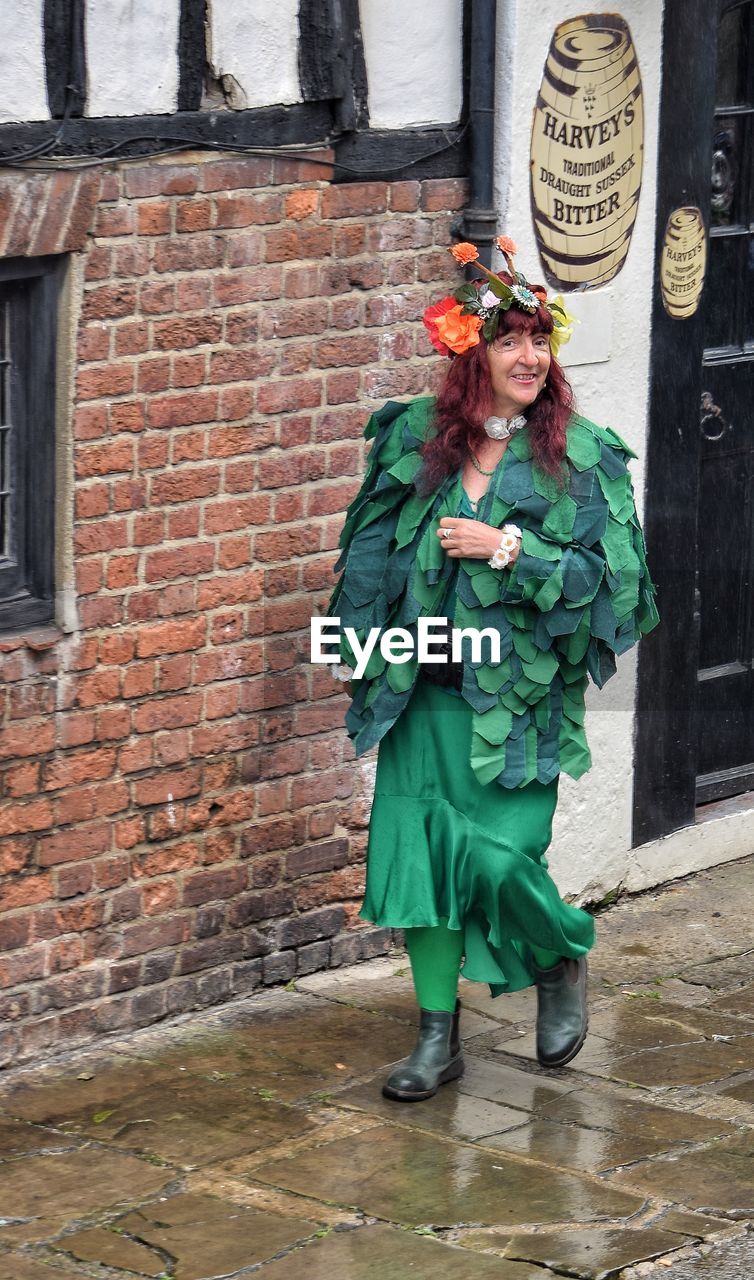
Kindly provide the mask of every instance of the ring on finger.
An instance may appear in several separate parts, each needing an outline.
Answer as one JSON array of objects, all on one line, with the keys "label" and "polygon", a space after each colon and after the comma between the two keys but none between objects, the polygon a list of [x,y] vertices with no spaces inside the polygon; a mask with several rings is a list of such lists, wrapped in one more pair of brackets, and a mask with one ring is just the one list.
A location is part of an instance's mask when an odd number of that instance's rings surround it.
[{"label": "ring on finger", "polygon": [[446,529],[443,529],[443,536],[446,540],[447,539],[451,536],[452,532],[452,529],[448,528],[444,528]]}]

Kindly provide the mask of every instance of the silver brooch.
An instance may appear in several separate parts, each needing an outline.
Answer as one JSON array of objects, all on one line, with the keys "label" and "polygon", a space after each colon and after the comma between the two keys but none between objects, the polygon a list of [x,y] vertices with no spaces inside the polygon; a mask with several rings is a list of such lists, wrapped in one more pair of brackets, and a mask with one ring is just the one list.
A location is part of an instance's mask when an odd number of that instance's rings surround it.
[{"label": "silver brooch", "polygon": [[484,422],[484,430],[490,438],[501,440],[506,439],[516,431],[526,426],[527,420],[524,415],[519,415],[509,419],[502,417],[491,416]]}]

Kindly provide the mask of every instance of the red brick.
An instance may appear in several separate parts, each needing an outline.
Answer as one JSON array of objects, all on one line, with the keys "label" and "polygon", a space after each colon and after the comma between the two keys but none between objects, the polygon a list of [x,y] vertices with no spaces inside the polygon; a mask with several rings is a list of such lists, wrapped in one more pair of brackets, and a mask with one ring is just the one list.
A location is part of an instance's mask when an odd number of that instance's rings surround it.
[{"label": "red brick", "polygon": [[139,235],[161,235],[166,234],[170,231],[171,221],[171,206],[168,200],[156,200],[154,201],[145,201],[136,205],[137,217],[137,227]]},{"label": "red brick", "polygon": [[180,507],[168,513],[168,537],[172,540],[179,540],[198,537],[200,525],[200,510],[196,507]]},{"label": "red brick", "polygon": [[133,470],[134,456],[133,445],[128,439],[110,441],[100,444],[79,445],[75,453],[75,473],[80,478],[86,478]]},{"label": "red brick", "polygon": [[167,653],[172,653],[195,649],[205,644],[206,634],[206,621],[203,617],[191,620],[171,621],[140,629],[137,638],[137,655],[142,658]]},{"label": "red brick", "polygon": [[323,193],[322,204],[322,217],[327,218],[347,217],[386,212],[388,185],[383,182],[350,183],[333,186]]},{"label": "red brick", "polygon": [[134,555],[111,557],[108,562],[105,582],[109,589],[121,589],[136,584],[138,580],[138,571],[139,557]]},{"label": "red brick", "polygon": [[265,266],[252,271],[240,269],[228,274],[218,274],[213,277],[213,299],[216,306],[230,306],[244,303],[268,300],[280,297],[282,288],[282,272],[279,266]]},{"label": "red brick", "polygon": [[273,175],[273,164],[271,159],[254,157],[240,159],[216,161],[201,165],[201,189],[206,192],[246,189],[269,185]]},{"label": "red brick", "polygon": [[213,609],[221,606],[245,602],[258,598],[261,576],[258,571],[249,571],[236,575],[229,574],[209,581],[204,581],[199,584],[197,596],[197,604],[200,609]]},{"label": "red brick", "polygon": [[312,258],[319,260],[332,253],[333,239],[333,229],[327,226],[319,226],[305,227],[301,226],[297,228],[286,228],[268,233],[265,242],[265,258],[270,263]]},{"label": "red brick", "polygon": [[192,271],[205,271],[221,267],[224,258],[225,242],[221,236],[207,236],[194,235],[180,238],[175,237],[159,241],[155,244],[154,257],[154,267],[157,272]]},{"label": "red brick", "polygon": [[159,506],[167,504],[192,501],[214,495],[219,491],[221,478],[219,468],[215,465],[196,466],[181,468],[175,475],[170,473],[154,477],[151,488],[151,501]]},{"label": "red brick", "polygon": [[189,194],[198,190],[199,170],[195,165],[175,165],[150,162],[147,166],[124,169],[125,192],[128,197],[146,197],[160,195]]},{"label": "red brick", "polygon": [[246,866],[236,866],[221,870],[201,871],[187,877],[184,882],[182,896],[182,906],[194,906],[220,899],[232,898],[247,887],[248,872]]},{"label": "red brick", "polygon": [[201,790],[201,771],[198,765],[179,772],[168,772],[164,769],[155,777],[138,780],[133,784],[135,802],[141,806],[164,804],[169,805],[176,801],[199,794]]},{"label": "red brick", "polygon": [[0,875],[5,876],[24,870],[30,864],[33,851],[33,846],[31,838],[21,839],[5,839],[0,842]]},{"label": "red brick", "polygon": [[322,384],[319,378],[283,380],[277,382],[269,381],[260,387],[257,398],[258,409],[261,413],[272,414],[309,408],[319,407],[322,401]]},{"label": "red brick", "polygon": [[390,209],[395,212],[415,212],[418,208],[421,188],[418,180],[390,183],[389,194]]},{"label": "red brick", "polygon": [[141,284],[139,294],[139,308],[142,313],[148,315],[167,313],[175,310],[176,300],[176,286],[173,282],[157,283],[150,282]]},{"label": "red brick", "polygon": [[107,237],[127,235],[133,232],[135,223],[134,212],[134,206],[124,202],[120,204],[103,206],[99,210],[96,217],[94,227],[94,235],[100,237]]},{"label": "red brick", "polygon": [[112,497],[114,510],[119,512],[128,511],[134,511],[142,509],[147,505],[147,483],[145,479],[132,479],[116,480],[112,486]]},{"label": "red brick", "polygon": [[213,422],[217,415],[217,391],[207,391],[192,394],[157,397],[150,401],[148,409],[149,426],[161,428],[172,428],[178,426],[192,425],[201,422]]},{"label": "red brick", "polygon": [[194,355],[180,356],[175,357],[172,364],[172,384],[176,388],[199,386],[206,381],[206,357],[204,353],[198,353]]},{"label": "red brick", "polygon": [[345,366],[358,366],[371,364],[380,357],[380,341],[376,335],[363,335],[333,339],[318,343],[315,348],[316,362],[321,367],[341,368]]},{"label": "red brick", "polygon": [[171,385],[171,365],[169,357],[163,356],[156,358],[140,360],[138,366],[138,373],[137,388],[140,393],[154,393],[160,391],[166,391]]},{"label": "red brick", "polygon": [[222,319],[214,316],[198,316],[193,317],[159,321],[154,324],[154,342],[157,347],[164,350],[173,350],[192,347],[207,343],[218,343],[222,330]]},{"label": "red brick", "polygon": [[425,179],[421,185],[421,208],[425,211],[439,211],[443,210],[454,211],[464,208],[468,194],[468,182],[464,179],[441,179]]},{"label": "red brick", "polygon": [[236,268],[259,264],[263,261],[264,253],[264,236],[258,232],[247,232],[246,234],[233,236],[228,245],[227,256],[227,267]]},{"label": "red brick", "polygon": [[317,213],[319,207],[320,193],[316,190],[298,190],[288,194],[285,199],[285,216],[296,221],[300,221]]},{"label": "red brick", "polygon": [[114,348],[115,354],[126,355],[143,353],[148,349],[149,341],[149,333],[147,324],[139,321],[132,321],[116,327],[114,331]]},{"label": "red brick", "polygon": [[152,766],[154,757],[154,751],[151,739],[139,739],[134,742],[124,745],[119,754],[119,768],[122,773],[126,774],[144,771]]},{"label": "red brick", "polygon": [[22,724],[5,726],[0,737],[0,761],[21,757],[35,756],[53,750],[55,742],[55,727],[51,720],[45,721],[26,721]]},{"label": "red brick", "polygon": [[141,277],[149,273],[150,267],[150,249],[148,244],[132,242],[115,246],[113,250],[113,274],[117,277]]},{"label": "red brick", "polygon": [[44,768],[44,787],[46,791],[77,785],[86,782],[109,777],[113,772],[115,765],[115,749],[99,747],[92,751],[83,751],[50,761]]},{"label": "red brick", "polygon": [[121,284],[105,286],[85,291],[82,314],[84,320],[93,319],[108,319],[119,318],[134,314],[136,299],[136,290],[133,284]]},{"label": "red brick", "polygon": [[199,848],[193,843],[184,842],[154,849],[133,855],[131,866],[132,875],[136,878],[157,876],[177,873],[198,865],[200,858]]},{"label": "red brick", "polygon": [[359,372],[344,372],[329,375],[327,379],[326,396],[328,404],[337,404],[356,401],[360,399],[361,380]]},{"label": "red brick", "polygon": [[103,405],[84,404],[76,407],[74,419],[74,435],[77,440],[83,440],[100,438],[107,433],[107,407]]},{"label": "red brick", "polygon": [[74,682],[74,700],[73,705],[84,708],[106,704],[118,696],[120,680],[120,671],[116,669],[107,669],[100,672],[80,677]]},{"label": "red brick", "polygon": [[261,522],[266,518],[269,511],[269,498],[265,495],[254,495],[247,498],[226,498],[216,503],[208,503],[204,510],[204,521],[205,531],[211,535],[245,528]]},{"label": "red brick", "polygon": [[110,340],[109,330],[102,324],[83,327],[78,335],[77,352],[79,361],[84,363],[88,362],[106,360],[109,354]]},{"label": "red brick", "polygon": [[[254,406],[254,392],[252,388],[231,385],[223,387],[220,392],[219,413],[220,421],[229,422],[248,417]],[[261,435],[264,431],[264,427],[255,427]]]},{"label": "red brick", "polygon": [[53,887],[51,877],[43,873],[22,876],[14,882],[0,886],[0,913],[35,904],[48,900],[52,893]]},{"label": "red brick", "polygon": [[143,431],[145,426],[145,412],[143,403],[136,401],[124,401],[110,406],[110,424],[113,434],[127,431],[137,433]]},{"label": "red brick", "polygon": [[137,733],[150,733],[156,730],[183,727],[198,724],[201,714],[201,694],[183,694],[173,697],[154,699],[140,705],[134,709],[133,727]]},{"label": "red brick", "polygon": [[130,364],[117,364],[100,366],[79,371],[76,381],[77,393],[81,401],[125,394],[133,391],[135,379],[135,366]]},{"label": "red brick", "polygon": [[185,232],[206,231],[211,227],[212,219],[212,203],[206,199],[188,199],[176,203],[176,232]]},{"label": "red brick", "polygon": [[279,222],[283,216],[283,196],[276,193],[232,194],[218,194],[215,201],[216,211],[215,226],[223,228],[239,228],[254,224],[269,224]]},{"label": "red brick", "polygon": [[197,685],[201,687],[211,682],[227,680],[238,680],[261,672],[263,665],[263,651],[260,642],[250,642],[239,645],[226,645],[219,651],[211,650],[197,655],[195,669],[195,680]]}]

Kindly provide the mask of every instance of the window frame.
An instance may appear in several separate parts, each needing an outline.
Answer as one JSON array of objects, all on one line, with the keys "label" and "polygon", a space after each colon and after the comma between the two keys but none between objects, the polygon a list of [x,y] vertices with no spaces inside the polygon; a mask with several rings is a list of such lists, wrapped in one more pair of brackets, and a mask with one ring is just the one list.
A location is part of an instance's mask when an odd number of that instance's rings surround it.
[{"label": "window frame", "polygon": [[0,300],[8,304],[10,369],[9,374],[9,418],[12,434],[9,445],[8,468],[12,491],[9,503],[10,537],[9,558],[0,559],[0,635],[54,620],[56,399],[56,374],[57,318],[64,259],[57,255],[0,260]]}]

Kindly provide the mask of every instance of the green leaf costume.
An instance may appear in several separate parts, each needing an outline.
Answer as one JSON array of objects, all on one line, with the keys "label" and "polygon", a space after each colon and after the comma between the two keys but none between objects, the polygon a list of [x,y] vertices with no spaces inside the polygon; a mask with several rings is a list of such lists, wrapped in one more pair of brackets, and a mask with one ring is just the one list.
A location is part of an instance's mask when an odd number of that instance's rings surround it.
[{"label": "green leaf costume", "polygon": [[[482,785],[494,780],[505,788],[522,788],[534,780],[548,784],[561,770],[578,779],[592,764],[584,730],[584,696],[589,675],[600,688],[615,671],[615,657],[632,646],[659,621],[627,461],[636,455],[616,433],[573,414],[567,428],[568,486],[563,490],[533,462],[527,430],[514,434],[478,505],[477,519],[497,527],[512,519],[522,530],[522,549],[512,569],[492,569],[485,559],[447,557],[435,532],[442,517],[456,515],[463,493],[461,470],[448,477],[437,491],[421,498],[412,484],[423,463],[418,449],[434,431],[434,398],[423,397],[406,404],[390,401],[369,419],[364,435],[373,441],[362,486],[347,512],[335,572],[343,571],[329,601],[327,616],[340,619],[341,660],[356,668],[356,656],[343,631],[352,626],[362,644],[371,628],[403,627],[416,639],[418,617],[440,615],[450,586],[454,587],[453,626],[493,630],[500,635],[500,662],[492,663],[489,641],[483,642],[481,661],[473,659],[470,636],[463,639],[464,676],[461,695],[473,709],[470,765]],[[401,664],[386,661],[376,647],[356,688],[344,722],[358,756],[379,742],[409,702],[420,665],[415,657]]]}]

